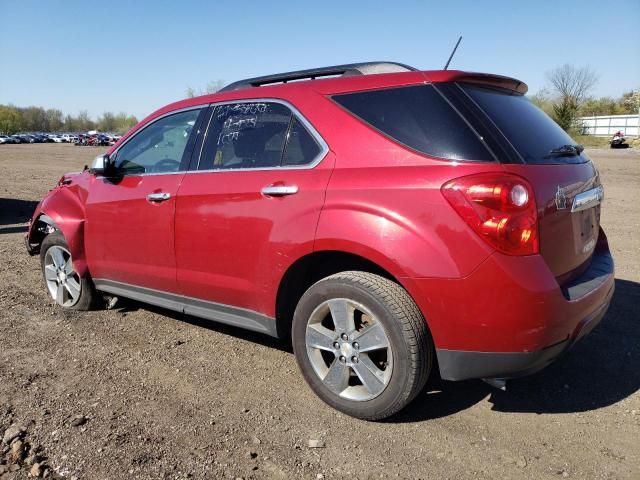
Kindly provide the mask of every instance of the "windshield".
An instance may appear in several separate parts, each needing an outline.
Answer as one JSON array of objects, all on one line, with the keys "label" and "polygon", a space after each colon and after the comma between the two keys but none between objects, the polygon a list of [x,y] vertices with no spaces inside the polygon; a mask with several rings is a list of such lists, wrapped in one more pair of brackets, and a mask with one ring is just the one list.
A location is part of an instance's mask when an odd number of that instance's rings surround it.
[{"label": "windshield", "polygon": [[467,84],[460,84],[461,87],[491,119],[518,152],[527,164],[552,164],[583,163],[590,160],[579,148],[571,148],[566,146],[575,146],[576,142],[548,116],[521,94],[509,91]]}]

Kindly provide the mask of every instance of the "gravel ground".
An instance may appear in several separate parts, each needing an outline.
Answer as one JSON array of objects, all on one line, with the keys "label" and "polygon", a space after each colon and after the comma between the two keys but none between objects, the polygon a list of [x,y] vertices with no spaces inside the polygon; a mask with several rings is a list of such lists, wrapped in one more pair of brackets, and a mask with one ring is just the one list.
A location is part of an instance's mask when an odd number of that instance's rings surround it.
[{"label": "gravel ground", "polygon": [[480,382],[434,382],[408,409],[383,424],[354,420],[325,406],[304,383],[289,348],[266,337],[131,302],[121,302],[115,310],[83,313],[65,312],[53,306],[41,281],[38,259],[27,255],[22,242],[25,222],[37,202],[64,172],[83,168],[102,148],[45,145],[0,145],[0,252],[2,260],[0,299],[0,480],[40,475],[73,479],[168,478],[492,478],[627,478],[640,479],[640,252],[640,154],[636,151],[590,150],[606,189],[603,220],[617,264],[616,294],[611,309],[600,326],[563,358],[539,374],[512,382],[505,393]]}]

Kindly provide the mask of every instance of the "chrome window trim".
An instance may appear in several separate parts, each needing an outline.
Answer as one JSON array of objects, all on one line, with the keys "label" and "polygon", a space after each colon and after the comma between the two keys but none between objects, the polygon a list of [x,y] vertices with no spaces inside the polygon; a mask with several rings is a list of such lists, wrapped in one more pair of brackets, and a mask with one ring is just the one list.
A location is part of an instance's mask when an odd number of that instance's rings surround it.
[{"label": "chrome window trim", "polygon": [[[326,156],[329,151],[329,146],[316,129],[296,107],[288,101],[282,99],[265,97],[263,98],[241,99],[218,102],[210,104],[214,109],[208,123],[198,157],[198,161],[195,168],[186,172],[187,174],[200,173],[217,173],[247,171],[267,171],[306,170],[315,168]],[[198,170],[208,133],[215,114],[215,108],[224,105],[243,103],[260,103],[275,103],[280,104],[288,108],[292,113],[304,126],[313,137],[320,147],[320,151],[314,159],[310,163],[303,165],[280,166],[276,167],[211,169],[202,170]]]},{"label": "chrome window trim", "polygon": [[[146,124],[128,138],[109,155],[109,158],[116,156],[120,149],[123,147],[147,128],[153,124],[169,116],[193,110],[201,110],[207,108],[210,104],[199,104],[199,105],[187,107],[165,113],[155,118]],[[162,172],[140,173],[128,175],[124,175],[129,177],[144,176],[171,175],[188,173],[188,167],[185,169],[173,172]]]}]

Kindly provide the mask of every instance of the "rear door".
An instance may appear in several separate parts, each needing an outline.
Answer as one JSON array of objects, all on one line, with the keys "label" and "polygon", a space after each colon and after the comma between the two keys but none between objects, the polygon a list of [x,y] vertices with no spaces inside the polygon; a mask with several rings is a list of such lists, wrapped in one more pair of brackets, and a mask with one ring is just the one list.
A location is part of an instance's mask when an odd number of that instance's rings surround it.
[{"label": "rear door", "polygon": [[92,275],[98,285],[105,281],[116,282],[170,292],[176,291],[176,278],[174,238],[175,205],[178,188],[188,166],[195,133],[194,127],[202,109],[196,108],[164,116],[147,125],[120,147],[112,156],[118,175],[111,177],[93,177],[86,202],[85,244]]},{"label": "rear door", "polygon": [[178,286],[183,295],[257,311],[273,316],[275,292],[282,274],[294,260],[312,251],[315,231],[333,164],[333,157],[324,141],[308,122],[290,105],[274,99],[223,104],[216,107],[208,127],[204,147],[198,163],[184,178],[178,194],[176,218],[176,249]]},{"label": "rear door", "polygon": [[543,112],[521,94],[510,91],[468,84],[459,84],[460,88],[472,103],[486,114],[489,122],[503,134],[511,148],[516,152],[517,160],[501,159],[507,161],[503,168],[524,177],[533,185],[539,214],[540,251],[550,269],[561,282],[586,265],[593,253],[598,238],[600,219],[600,205],[603,193],[597,170],[579,145]]}]

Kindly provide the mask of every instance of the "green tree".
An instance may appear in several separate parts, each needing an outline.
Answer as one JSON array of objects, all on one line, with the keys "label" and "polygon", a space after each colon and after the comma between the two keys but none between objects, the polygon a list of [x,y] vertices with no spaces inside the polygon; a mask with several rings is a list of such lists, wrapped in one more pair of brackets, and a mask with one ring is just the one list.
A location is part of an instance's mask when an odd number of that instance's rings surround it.
[{"label": "green tree", "polygon": [[572,129],[575,123],[577,108],[574,102],[570,98],[564,98],[561,102],[553,104],[553,110],[554,112],[553,117],[557,124],[567,132]]},{"label": "green tree", "polygon": [[24,129],[23,119],[20,111],[16,107],[9,105],[0,105],[0,131],[1,133],[10,135],[18,132]]},{"label": "green tree", "polygon": [[128,115],[123,112],[121,112],[115,116],[115,122],[116,126],[114,130],[117,133],[124,134],[130,129],[138,123],[138,119],[132,115]]},{"label": "green tree", "polygon": [[34,132],[41,131],[48,131],[49,129],[48,119],[45,110],[41,107],[30,106],[21,110],[25,130]]},{"label": "green tree", "polygon": [[186,88],[185,94],[187,98],[192,98],[198,96],[210,94],[215,93],[222,89],[225,85],[224,80],[219,79],[217,80],[208,82],[204,89],[196,89],[190,86]]},{"label": "green tree", "polygon": [[116,119],[114,114],[110,112],[105,112],[102,116],[98,118],[97,125],[97,129],[104,132],[111,132],[115,131],[116,127]]},{"label": "green tree", "polygon": [[545,112],[548,116],[553,116],[553,107],[554,103],[550,93],[548,89],[544,88],[528,98],[536,105],[536,106]]},{"label": "green tree", "polygon": [[78,130],[85,131],[91,130],[95,129],[95,124],[89,116],[87,110],[82,110],[84,111],[80,111],[76,119],[78,127]]},{"label": "green tree", "polygon": [[623,110],[623,113],[630,114],[636,114],[640,113],[640,88],[639,90],[627,92],[623,94],[620,100],[621,109]]},{"label": "green tree", "polygon": [[61,131],[64,124],[64,120],[62,111],[55,109],[49,109],[45,111],[46,116],[49,130],[54,132]]},{"label": "green tree", "polygon": [[71,115],[67,114],[64,119],[64,130],[66,130],[72,132],[79,131],[78,123],[76,119]]},{"label": "green tree", "polygon": [[555,68],[546,74],[556,94],[556,98],[553,105],[553,119],[566,131],[573,127],[579,109],[588,97],[589,93],[597,83],[598,78],[595,72],[589,66],[579,67],[579,68],[569,64],[566,64]]}]

